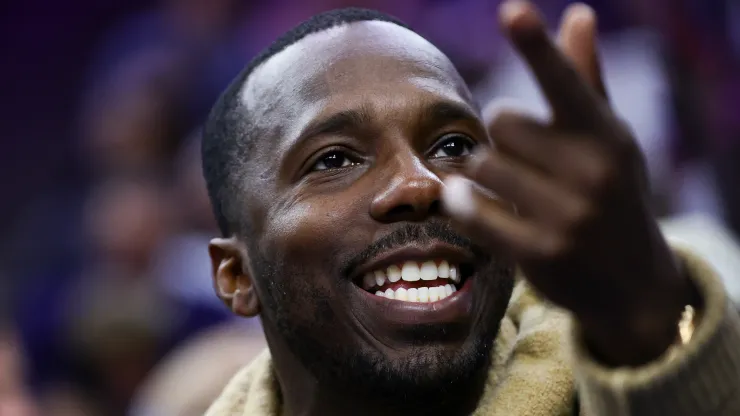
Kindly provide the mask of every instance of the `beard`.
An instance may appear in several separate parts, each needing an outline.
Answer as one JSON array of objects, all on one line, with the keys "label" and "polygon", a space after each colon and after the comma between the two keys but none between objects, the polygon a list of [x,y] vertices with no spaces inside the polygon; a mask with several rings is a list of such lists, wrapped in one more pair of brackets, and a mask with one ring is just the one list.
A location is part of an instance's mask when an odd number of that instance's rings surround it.
[{"label": "beard", "polygon": [[252,259],[252,271],[262,289],[259,294],[263,308],[263,322],[274,325],[283,342],[319,383],[334,386],[339,391],[372,396],[381,401],[406,404],[438,402],[469,388],[470,384],[489,369],[493,346],[514,285],[513,268],[511,264],[498,261],[468,239],[455,232],[448,223],[434,221],[423,224],[409,224],[382,238],[354,257],[340,262],[342,274],[346,276],[356,266],[382,252],[412,242],[439,241],[472,251],[477,261],[475,290],[485,292],[486,297],[474,294],[473,311],[486,311],[473,316],[469,331],[459,348],[452,348],[440,340],[440,335],[461,330],[453,324],[416,325],[408,329],[407,339],[415,339],[402,353],[390,355],[346,335],[351,329],[345,324],[347,316],[341,316],[334,306],[337,295],[354,289],[349,279],[336,279],[333,289],[316,284],[314,275],[299,265],[287,263],[285,255],[268,256],[266,252],[253,251],[254,247],[250,247],[250,253],[260,253],[259,257]]}]

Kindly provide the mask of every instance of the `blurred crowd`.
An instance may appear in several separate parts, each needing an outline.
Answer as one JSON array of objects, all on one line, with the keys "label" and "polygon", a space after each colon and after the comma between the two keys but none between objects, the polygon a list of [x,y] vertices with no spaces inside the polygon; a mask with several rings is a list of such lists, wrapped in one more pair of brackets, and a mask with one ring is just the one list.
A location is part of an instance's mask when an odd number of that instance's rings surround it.
[{"label": "blurred crowd", "polygon": [[[200,172],[199,127],[217,96],[252,56],[293,25],[320,11],[352,5],[374,8],[400,17],[450,55],[483,107],[494,97],[507,96],[533,111],[545,111],[533,82],[504,41],[495,24],[497,0],[162,0],[122,16],[102,33],[88,62],[85,87],[79,93],[72,147],[81,175],[46,186],[56,191],[29,199],[0,237],[4,247],[0,262],[3,320],[0,327],[0,415],[76,416],[81,415],[198,415],[235,370],[253,357],[263,343],[258,321],[234,320],[212,292],[206,243],[217,233]],[[689,212],[702,212],[740,235],[740,193],[733,180],[740,177],[740,7],[729,0],[596,0],[588,2],[599,12],[606,80],[616,109],[633,127],[648,160],[657,211],[667,217]],[[553,27],[567,0],[538,0]],[[17,171],[9,182],[24,182]]]}]

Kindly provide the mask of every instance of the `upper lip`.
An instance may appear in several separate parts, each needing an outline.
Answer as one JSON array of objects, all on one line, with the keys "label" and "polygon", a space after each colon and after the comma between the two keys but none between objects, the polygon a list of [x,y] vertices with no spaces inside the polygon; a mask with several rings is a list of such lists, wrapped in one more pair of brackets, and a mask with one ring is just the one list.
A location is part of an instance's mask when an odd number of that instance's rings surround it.
[{"label": "upper lip", "polygon": [[419,245],[413,244],[407,245],[381,253],[367,262],[363,263],[353,270],[350,275],[351,280],[357,281],[363,277],[366,273],[378,270],[383,270],[392,265],[398,265],[408,261],[425,262],[423,261],[442,259],[454,264],[461,264],[472,263],[474,259],[473,253],[460,247],[440,242],[436,242],[428,245]]}]

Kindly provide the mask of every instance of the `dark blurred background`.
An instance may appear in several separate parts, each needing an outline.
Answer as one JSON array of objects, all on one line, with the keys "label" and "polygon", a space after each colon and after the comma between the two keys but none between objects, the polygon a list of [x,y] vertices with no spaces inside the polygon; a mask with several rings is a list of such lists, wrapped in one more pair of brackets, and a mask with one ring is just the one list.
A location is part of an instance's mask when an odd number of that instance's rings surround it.
[{"label": "dark blurred background", "polygon": [[[258,321],[233,320],[212,293],[206,243],[216,232],[200,174],[198,128],[219,93],[254,54],[287,29],[317,12],[344,6],[371,7],[400,17],[445,51],[456,64],[483,106],[498,96],[514,97],[536,112],[545,110],[532,80],[500,36],[495,25],[498,0],[181,0],[106,2],[87,0],[29,0],[0,3],[0,40],[4,57],[0,66],[1,127],[0,166],[0,416],[52,415],[199,415],[232,373],[253,356],[263,343]],[[657,211],[666,218],[697,212],[727,227],[731,233],[740,233],[740,192],[734,184],[740,170],[740,4],[731,0],[595,0],[587,2],[599,12],[606,79],[618,112],[631,123],[648,159]],[[537,0],[554,27],[566,0]]]}]

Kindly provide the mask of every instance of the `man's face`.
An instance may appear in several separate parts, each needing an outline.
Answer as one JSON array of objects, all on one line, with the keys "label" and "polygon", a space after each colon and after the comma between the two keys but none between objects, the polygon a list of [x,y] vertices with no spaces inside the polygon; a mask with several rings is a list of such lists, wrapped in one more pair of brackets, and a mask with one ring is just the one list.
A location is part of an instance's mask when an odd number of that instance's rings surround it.
[{"label": "man's face", "polygon": [[461,236],[440,209],[440,194],[445,176],[461,170],[473,147],[490,143],[467,90],[449,61],[434,47],[410,31],[386,22],[361,22],[311,35],[276,55],[254,73],[241,95],[262,136],[250,151],[243,182],[250,233],[245,236],[249,267],[262,307],[262,318],[268,337],[278,337],[321,382],[407,397],[441,388],[451,380],[470,376],[485,365],[513,286],[512,269]]}]

